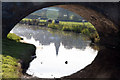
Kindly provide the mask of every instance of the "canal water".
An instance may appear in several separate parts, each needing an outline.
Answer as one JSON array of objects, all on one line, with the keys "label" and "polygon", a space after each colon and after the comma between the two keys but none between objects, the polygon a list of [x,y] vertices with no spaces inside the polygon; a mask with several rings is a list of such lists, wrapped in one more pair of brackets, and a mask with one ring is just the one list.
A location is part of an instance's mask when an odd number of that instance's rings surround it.
[{"label": "canal water", "polygon": [[91,41],[88,40],[86,36],[76,33],[62,31],[54,30],[46,28],[41,28],[37,26],[32,26],[17,24],[13,29],[11,32],[12,33],[14,33],[23,38],[23,42],[32,44],[36,46],[36,58],[31,62],[29,67],[26,73],[33,76],[41,78],[59,78],[61,77],[68,76],[79,71],[87,66],[92,63],[92,62],[95,58],[97,55],[98,51],[91,48],[90,45]]}]

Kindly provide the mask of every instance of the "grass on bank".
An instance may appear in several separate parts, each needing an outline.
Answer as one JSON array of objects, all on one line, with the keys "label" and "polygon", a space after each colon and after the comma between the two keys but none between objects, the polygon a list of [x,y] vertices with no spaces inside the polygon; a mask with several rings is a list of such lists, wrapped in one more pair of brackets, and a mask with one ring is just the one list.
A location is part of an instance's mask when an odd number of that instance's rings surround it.
[{"label": "grass on bank", "polygon": [[80,33],[86,35],[91,39],[89,40],[93,40],[91,41],[96,43],[97,42],[99,42],[99,36],[95,28],[93,28],[90,26],[78,25],[74,24],[76,25],[68,25],[70,24],[65,25],[57,24],[52,23],[47,25],[49,26],[47,27],[54,29],[58,29],[64,31],[69,31],[77,33]]},{"label": "grass on bank", "polygon": [[19,42],[22,38],[13,33],[9,33],[7,36],[8,39],[14,40],[18,42]]},{"label": "grass on bank", "polygon": [[47,20],[32,19],[29,19],[25,18],[23,19],[22,19],[20,23],[24,24],[33,25],[41,26],[44,25],[50,28],[55,29],[61,30],[64,31],[69,31],[77,33],[80,33],[88,36],[93,43],[95,43],[99,42],[100,39],[98,34],[96,30],[93,25],[89,22],[76,22],[62,21],[58,21],[60,22],[56,24],[54,20],[53,19],[52,23],[48,23]]},{"label": "grass on bank", "polygon": [[21,66],[18,62],[18,60],[13,57],[12,57],[8,55],[0,55],[1,58],[2,56],[1,62],[2,60],[2,74],[1,72],[2,78],[19,78],[21,75]]},{"label": "grass on bank", "polygon": [[2,39],[2,55],[1,53],[0,57],[2,57],[2,74],[1,72],[2,78],[6,79],[7,78],[16,78],[16,79],[21,77],[22,73],[21,64],[19,63],[24,62],[26,64],[28,64],[30,60],[32,55],[35,51],[35,46],[31,45],[32,44],[27,44],[19,42],[19,40],[22,38],[13,33],[9,33],[6,39]]}]

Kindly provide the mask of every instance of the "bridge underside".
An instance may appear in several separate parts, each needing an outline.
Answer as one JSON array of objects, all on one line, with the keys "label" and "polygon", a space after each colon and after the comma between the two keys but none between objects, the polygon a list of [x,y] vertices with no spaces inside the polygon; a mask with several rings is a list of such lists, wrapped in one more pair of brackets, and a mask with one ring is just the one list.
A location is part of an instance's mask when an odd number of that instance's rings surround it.
[{"label": "bridge underside", "polygon": [[[117,35],[118,37],[119,28],[120,24],[119,22],[120,18],[119,13],[120,6],[119,8],[119,3],[32,3],[28,2],[30,3],[26,3],[20,2],[22,3],[16,2],[18,3],[12,2],[14,3],[2,3],[2,33],[3,37],[7,37],[6,36],[10,31],[20,20],[28,15],[33,12],[40,9],[47,7],[60,7],[66,9],[67,9],[74,12],[78,14],[84,18],[88,21],[92,23],[98,32],[101,39],[102,40],[106,40],[110,41],[110,40],[107,39],[110,39],[112,35],[112,37],[111,41],[114,41],[115,42],[111,42],[107,43],[109,44],[113,43],[117,44],[116,41],[113,40],[113,37]],[[101,41],[104,42],[106,41]],[[115,44],[111,44],[113,45]]]},{"label": "bridge underside", "polygon": [[79,72],[76,73],[68,77],[73,78],[77,77],[80,78],[96,78],[94,77],[101,78],[118,78],[119,80],[120,70],[120,63],[119,58],[120,60],[120,53],[119,55],[120,49],[120,26],[119,19],[120,21],[120,2],[116,3],[25,3],[21,2],[23,3],[16,2],[18,3],[12,2],[14,3],[2,3],[2,33],[3,37],[6,37],[9,32],[20,20],[28,15],[33,12],[40,9],[47,7],[60,7],[74,12],[78,14],[94,25],[99,34],[101,39],[100,42],[102,44],[108,48],[99,51],[97,56],[91,65],[88,66]]}]

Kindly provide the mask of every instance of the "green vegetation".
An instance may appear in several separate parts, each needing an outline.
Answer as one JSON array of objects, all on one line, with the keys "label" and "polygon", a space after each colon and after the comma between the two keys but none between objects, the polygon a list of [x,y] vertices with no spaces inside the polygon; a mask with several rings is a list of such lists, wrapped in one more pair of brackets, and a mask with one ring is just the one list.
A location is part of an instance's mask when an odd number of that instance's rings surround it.
[{"label": "green vegetation", "polygon": [[9,33],[7,36],[8,39],[14,40],[18,42],[19,42],[22,38],[13,33]]},{"label": "green vegetation", "polygon": [[29,19],[25,18],[21,20],[20,23],[23,24],[33,25],[42,26],[47,25],[47,20],[43,20],[35,19]]},{"label": "green vegetation", "polygon": [[65,31],[69,31],[77,33],[81,33],[88,36],[92,41],[94,43],[99,42],[99,36],[96,30],[92,25],[90,27],[90,23],[84,25],[78,24],[71,24],[73,25],[67,24],[62,25],[64,24],[58,24],[50,23],[52,24],[48,24],[48,27],[53,29],[57,29]]},{"label": "green vegetation", "polygon": [[2,74],[1,74],[3,78],[19,78],[20,75],[21,77],[21,66],[18,62],[18,60],[10,56],[6,55],[0,55],[0,57],[2,57],[1,61],[2,59]]},{"label": "green vegetation", "polygon": [[[26,18],[22,19],[21,23],[24,24],[22,23],[27,24],[35,23],[34,24],[34,25],[41,26],[41,25],[45,25],[49,28],[56,29],[64,31],[69,31],[77,33],[80,33],[86,35],[90,38],[93,43],[99,42],[100,38],[99,40],[99,36],[96,30],[93,25],[89,22],[73,22],[59,21],[59,23],[55,23],[54,19],[52,22],[53,23],[48,23],[47,20],[43,20],[33,19],[29,19]],[[32,21],[31,22],[31,23],[28,22]]]},{"label": "green vegetation", "polygon": [[30,44],[24,44],[26,43],[17,42],[22,38],[18,36],[12,33],[13,34],[9,33],[6,39],[2,39],[2,55],[0,55],[1,58],[2,56],[2,78],[14,78],[16,79],[21,77],[23,69],[22,71],[21,66],[23,66],[19,63],[25,64],[24,66],[26,69],[25,65],[28,65],[31,60],[31,57],[34,53],[35,55],[35,46]]}]

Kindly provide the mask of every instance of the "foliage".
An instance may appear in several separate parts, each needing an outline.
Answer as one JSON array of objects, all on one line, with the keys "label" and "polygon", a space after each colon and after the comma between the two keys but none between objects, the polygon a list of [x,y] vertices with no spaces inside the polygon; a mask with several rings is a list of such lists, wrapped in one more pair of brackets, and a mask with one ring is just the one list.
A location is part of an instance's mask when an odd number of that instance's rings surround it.
[{"label": "foliage", "polygon": [[90,37],[90,30],[89,32],[88,28],[84,29],[80,32],[83,34],[89,35]]},{"label": "foliage", "polygon": [[21,20],[20,23],[22,24],[35,25],[40,26],[47,25],[47,20],[43,20],[35,19],[29,19],[25,18]]},{"label": "foliage", "polygon": [[18,42],[19,42],[22,38],[13,33],[9,33],[7,36],[8,39],[14,40]]},{"label": "foliage", "polygon": [[2,57],[1,61],[2,59],[2,75],[1,73],[3,79],[4,78],[19,78],[19,77],[21,74],[21,69],[20,68],[21,66],[18,62],[18,60],[10,56],[6,55],[0,55],[0,57]]},{"label": "foliage", "polygon": [[10,78],[14,79],[13,78],[17,79],[20,78],[20,77],[22,74],[21,64],[18,62],[22,62],[21,61],[25,64],[27,65],[31,60],[31,56],[35,53],[35,46],[31,45],[32,44],[27,44],[14,41],[15,40],[10,40],[6,38],[7,39],[2,39],[2,55],[0,55],[2,58],[2,63],[3,61],[2,67],[3,73],[1,74],[3,78]]},{"label": "foliage", "polygon": [[52,23],[53,24],[48,24],[48,28],[57,29],[57,26],[56,25]]},{"label": "foliage", "polygon": [[57,29],[65,31],[71,31],[77,33],[81,33],[88,36],[91,40],[94,40],[91,42],[99,42],[100,38],[99,40],[99,36],[95,28],[94,29],[92,25],[91,27],[89,23],[87,27],[87,23],[85,27],[85,25],[73,24],[72,25],[68,24],[58,24],[50,23],[52,24],[48,24],[48,27],[53,29]]},{"label": "foliage", "polygon": [[64,25],[62,29],[64,31],[72,31],[72,27],[70,26]]},{"label": "foliage", "polygon": [[[56,29],[64,31],[71,31],[77,33],[81,33],[86,35],[92,40],[94,41],[92,42],[99,42],[100,38],[99,40],[99,36],[96,30],[93,25],[89,22],[73,22],[63,21],[59,21],[59,24],[56,24],[53,19],[52,23],[47,23],[47,20],[39,20],[39,22],[36,18],[36,21],[33,21],[34,19],[33,20],[29,19],[33,22],[36,23],[37,20],[38,22],[38,24],[34,24],[40,26],[40,25],[44,25],[48,26],[48,28]],[[28,19],[23,19],[22,22],[23,20],[25,24],[28,20]]]},{"label": "foliage", "polygon": [[52,24],[48,24],[48,28],[57,29],[61,30],[63,26],[59,24],[58,24],[50,23]]}]

